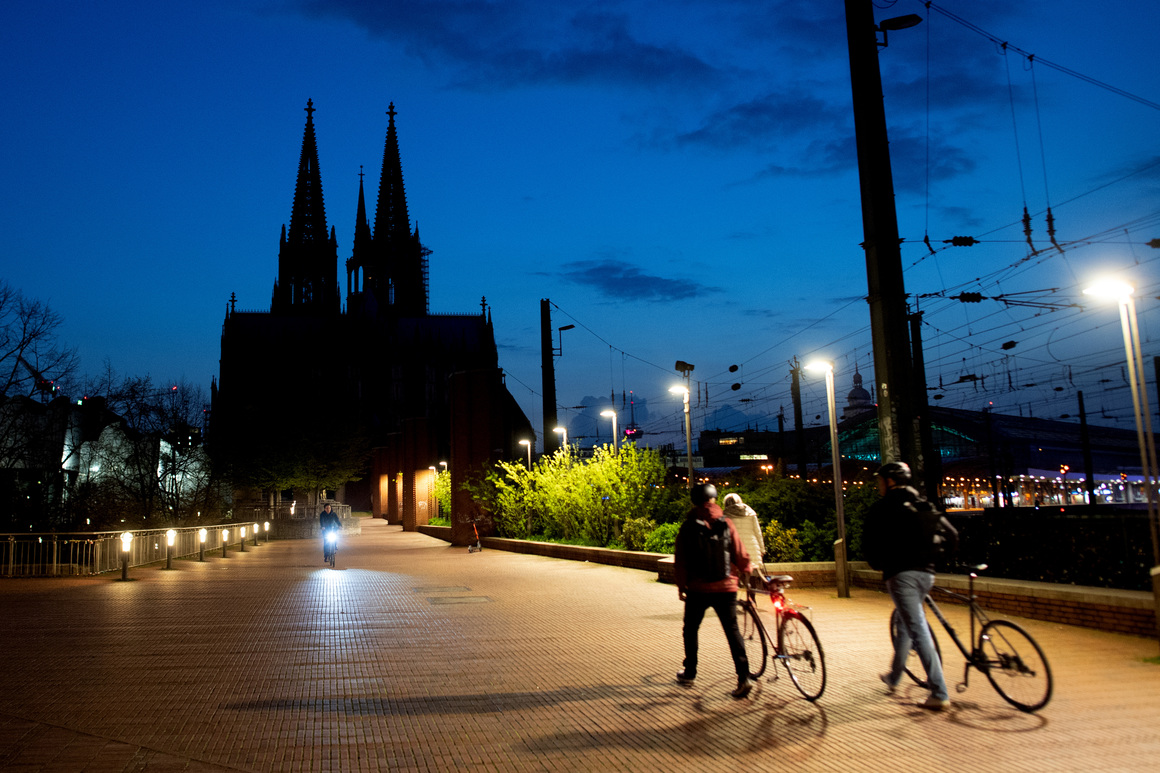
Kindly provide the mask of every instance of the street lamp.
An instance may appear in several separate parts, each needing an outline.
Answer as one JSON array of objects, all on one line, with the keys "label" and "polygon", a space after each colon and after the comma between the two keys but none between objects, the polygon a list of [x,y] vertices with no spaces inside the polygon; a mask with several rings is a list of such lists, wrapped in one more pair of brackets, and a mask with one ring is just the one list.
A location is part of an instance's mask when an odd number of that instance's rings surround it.
[{"label": "street lamp", "polygon": [[172,559],[173,547],[175,542],[176,532],[173,528],[166,531],[166,542],[167,546],[166,555],[166,570],[172,569]]},{"label": "street lamp", "polygon": [[567,431],[566,427],[561,426],[559,427],[555,427],[553,431],[562,435],[561,446],[562,448],[567,449]]},{"label": "street lamp", "polygon": [[837,590],[840,598],[850,598],[847,564],[842,480],[837,428],[833,366],[831,362],[815,361],[805,365],[805,369],[812,371],[824,371],[826,383],[833,470],[837,533],[837,539],[834,545],[835,553]]},{"label": "street lamp", "polygon": [[690,401],[690,393],[688,387],[684,386],[674,386],[669,389],[670,393],[683,395],[683,406],[686,440],[687,476],[687,488],[691,489],[693,482],[693,465],[691,449],[691,424]]},{"label": "street lamp", "polygon": [[612,441],[614,453],[617,449],[618,432],[617,425],[617,415],[615,411],[610,409],[608,410],[602,411],[600,415],[604,417],[610,417],[612,422]]},{"label": "street lamp", "polygon": [[122,581],[128,580],[128,572],[129,554],[133,537],[132,532],[125,532],[120,535],[120,539],[122,544]]},{"label": "street lamp", "polygon": [[1119,304],[1121,324],[1141,458],[1145,498],[1153,551],[1153,565],[1151,573],[1157,631],[1160,635],[1160,526],[1155,499],[1158,469],[1156,449],[1147,394],[1135,306],[1133,299],[1134,287],[1124,282],[1115,280],[1102,280],[1084,290],[1085,295],[1115,299]]},{"label": "street lamp", "polygon": [[527,447],[527,469],[531,472],[532,460],[532,454],[531,441],[526,439],[522,439],[518,441],[520,445],[523,445]]},{"label": "street lamp", "polygon": [[198,530],[199,548],[199,561],[204,561],[205,549],[205,544],[208,532],[206,528],[202,528]]}]

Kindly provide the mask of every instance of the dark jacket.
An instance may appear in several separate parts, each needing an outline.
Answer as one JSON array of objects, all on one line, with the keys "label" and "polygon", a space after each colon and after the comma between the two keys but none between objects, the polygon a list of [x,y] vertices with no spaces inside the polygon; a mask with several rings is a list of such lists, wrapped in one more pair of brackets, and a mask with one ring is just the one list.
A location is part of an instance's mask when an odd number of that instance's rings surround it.
[{"label": "dark jacket", "polygon": [[[716,503],[708,503],[692,508],[679,529],[675,544],[674,564],[676,581],[679,590],[710,593],[719,592],[736,592],[738,588],[738,577],[749,571],[750,557],[740,539],[736,528],[730,520],[724,517],[722,510]],[[724,579],[711,582],[702,582],[689,577],[687,560],[690,550],[690,541],[695,535],[693,529],[709,529],[709,521],[721,519],[727,526],[730,533],[731,551],[731,574]]]},{"label": "dark jacket", "polygon": [[333,510],[329,513],[324,510],[320,514],[319,518],[320,524],[320,531],[324,532],[329,529],[341,529],[341,520],[338,515]]},{"label": "dark jacket", "polygon": [[[924,522],[924,515],[914,508],[915,502],[924,501],[914,487],[893,487],[868,510],[863,522],[862,548],[867,560],[873,568],[882,571],[883,579],[887,580],[904,571],[923,571],[935,574],[935,554],[930,532]],[[945,525],[950,535],[957,540],[957,534],[947,521]]]}]

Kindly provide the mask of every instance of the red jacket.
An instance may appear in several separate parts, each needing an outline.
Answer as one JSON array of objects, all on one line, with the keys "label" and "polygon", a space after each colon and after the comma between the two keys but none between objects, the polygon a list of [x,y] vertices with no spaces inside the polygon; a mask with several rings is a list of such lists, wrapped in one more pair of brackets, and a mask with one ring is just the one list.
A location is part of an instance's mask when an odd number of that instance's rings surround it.
[{"label": "red jacket", "polygon": [[[680,528],[676,539],[674,562],[676,581],[679,590],[710,593],[719,592],[736,592],[738,588],[738,577],[750,570],[750,557],[740,539],[735,526],[729,519],[725,518],[721,509],[716,503],[707,503],[693,508]],[[693,534],[693,529],[709,529],[707,522],[720,518],[726,523],[730,532],[731,548],[731,574],[724,579],[713,582],[689,581],[685,560],[688,542]]]}]

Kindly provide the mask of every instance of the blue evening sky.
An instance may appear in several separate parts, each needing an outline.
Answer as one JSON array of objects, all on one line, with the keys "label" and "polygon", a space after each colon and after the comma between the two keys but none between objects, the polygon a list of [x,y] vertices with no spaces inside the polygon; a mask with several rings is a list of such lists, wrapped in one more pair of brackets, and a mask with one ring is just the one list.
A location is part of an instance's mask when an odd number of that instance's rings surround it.
[{"label": "blue evening sky", "polygon": [[[245,310],[269,309],[280,230],[289,219],[307,99],[313,100],[328,223],[337,230],[340,262],[350,255],[360,165],[373,213],[390,101],[395,103],[410,215],[429,248],[432,312],[473,312],[487,296],[510,389],[540,430],[539,299],[554,302],[553,328],[570,324],[557,365],[558,403],[603,408],[632,390],[649,443],[683,442],[674,361],[695,363],[694,428],[775,427],[778,410],[791,414],[789,360],[832,357],[842,405],[856,366],[874,384],[843,3],[769,0],[399,0],[202,0],[196,3],[49,1],[9,7],[0,34],[5,90],[0,227],[5,235],[0,277],[64,315],[63,342],[77,348],[87,374],[109,363],[119,372],[208,385],[217,372],[221,321],[231,292]],[[1132,428],[1117,313],[1080,295],[1084,284],[1105,270],[1136,283],[1145,357],[1157,354],[1160,251],[1146,243],[1160,237],[1160,71],[1155,54],[1160,5],[1151,0],[1096,4],[1076,0],[880,2],[876,19],[919,13],[924,23],[892,34],[880,53],[907,287],[923,310],[928,378],[941,405],[1049,417],[1076,414],[1075,391],[1083,389],[1092,421]],[[807,423],[825,422],[824,383],[811,377],[803,385]],[[565,409],[571,434],[595,439],[596,426]],[[1051,204],[1060,250],[1049,242],[1044,210]],[[1019,222],[1025,205],[1032,215],[1032,253]],[[966,290],[987,296],[977,305],[946,299]],[[978,246],[948,247],[952,236],[974,236]]]}]

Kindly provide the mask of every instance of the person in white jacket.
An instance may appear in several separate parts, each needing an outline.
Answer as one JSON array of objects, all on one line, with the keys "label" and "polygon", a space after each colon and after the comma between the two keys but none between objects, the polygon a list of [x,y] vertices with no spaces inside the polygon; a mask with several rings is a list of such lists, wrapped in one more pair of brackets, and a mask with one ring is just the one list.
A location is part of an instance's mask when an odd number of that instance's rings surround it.
[{"label": "person in white jacket", "polygon": [[732,521],[745,548],[751,558],[753,570],[764,576],[763,556],[764,552],[764,544],[760,522],[755,511],[748,505],[743,502],[741,496],[736,493],[729,493],[723,498],[723,514]]}]

